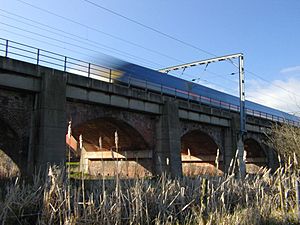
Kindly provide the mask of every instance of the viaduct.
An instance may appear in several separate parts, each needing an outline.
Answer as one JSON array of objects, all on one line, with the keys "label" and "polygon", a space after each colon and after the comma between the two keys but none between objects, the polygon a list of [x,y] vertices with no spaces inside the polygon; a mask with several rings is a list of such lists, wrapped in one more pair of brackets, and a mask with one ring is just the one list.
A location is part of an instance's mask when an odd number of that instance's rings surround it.
[{"label": "viaduct", "polygon": [[[6,153],[18,166],[22,173],[31,173],[36,167],[43,167],[48,163],[63,164],[66,159],[66,136],[68,121],[72,120],[72,134],[78,141],[78,136],[82,134],[85,148],[90,151],[97,150],[100,136],[102,137],[104,149],[113,149],[115,145],[114,134],[118,130],[120,156],[125,153],[126,159],[122,162],[143,168],[146,173],[157,174],[166,173],[176,176],[186,173],[197,173],[204,168],[211,169],[214,165],[217,152],[219,153],[220,170],[226,171],[236,151],[237,136],[239,131],[239,114],[235,111],[214,106],[181,99],[175,96],[152,92],[146,89],[107,82],[54,69],[6,57],[0,57],[0,149]],[[245,143],[247,170],[251,170],[252,166],[266,166],[272,168],[276,167],[276,154],[265,142],[266,138],[264,133],[271,123],[270,119],[247,115]],[[111,161],[107,160],[105,166],[108,174]],[[189,171],[191,164],[195,171]]]}]

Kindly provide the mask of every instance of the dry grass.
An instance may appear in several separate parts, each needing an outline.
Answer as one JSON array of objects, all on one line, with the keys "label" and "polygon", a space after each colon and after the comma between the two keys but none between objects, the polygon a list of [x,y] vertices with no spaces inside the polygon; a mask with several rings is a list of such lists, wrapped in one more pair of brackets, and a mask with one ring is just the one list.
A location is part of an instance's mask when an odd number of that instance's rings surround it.
[{"label": "dry grass", "polygon": [[0,149],[0,177],[14,177],[20,175],[20,171],[16,164]]},{"label": "dry grass", "polygon": [[206,177],[170,179],[165,176],[149,179],[122,180],[118,179],[92,181],[84,180],[71,180],[70,189],[67,177],[61,168],[53,167],[49,168],[49,172],[45,179],[40,179],[40,175],[35,176],[34,180],[29,184],[14,180],[7,181],[2,189],[0,197],[0,221],[4,224],[140,224],[297,224],[296,184],[298,172],[292,163],[281,167],[272,176],[269,171],[263,171],[262,175],[248,176],[243,180],[234,179],[234,175],[218,177]]},{"label": "dry grass", "polygon": [[[272,128],[268,134],[267,133],[268,139],[268,144],[278,151],[278,153],[284,161],[288,161],[290,157],[291,158],[295,160],[300,160],[300,128],[298,127],[287,124],[274,124]],[[300,166],[300,164],[297,165]]]}]

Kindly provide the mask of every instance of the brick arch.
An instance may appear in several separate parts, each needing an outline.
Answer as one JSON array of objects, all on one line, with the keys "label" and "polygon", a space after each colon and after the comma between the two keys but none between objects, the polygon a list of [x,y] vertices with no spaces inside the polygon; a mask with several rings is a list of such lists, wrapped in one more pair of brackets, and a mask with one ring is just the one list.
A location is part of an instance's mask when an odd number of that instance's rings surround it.
[{"label": "brick arch", "polygon": [[216,155],[217,153],[218,146],[212,137],[208,134],[198,129],[197,130],[193,130],[185,133],[181,138],[181,147],[183,154],[187,154],[189,148],[191,154],[194,155],[207,155],[205,156],[212,155]]},{"label": "brick arch", "polygon": [[261,145],[256,139],[252,138],[248,138],[244,140],[245,151],[247,152],[247,156],[252,157],[266,157],[266,155],[264,151],[264,149]]},{"label": "brick arch", "polygon": [[214,175],[222,173],[223,165],[222,166],[223,158],[220,151],[219,153],[219,167],[217,171],[215,162],[217,154],[217,149],[219,149],[218,145],[210,134],[205,132],[200,129],[195,129],[184,133],[181,138],[181,144],[182,164],[183,174],[188,175],[192,175],[209,174]]},{"label": "brick arch", "polygon": [[136,129],[126,122],[122,120],[110,117],[102,117],[96,119],[90,120],[73,127],[72,131],[74,136],[77,137],[82,134],[84,142],[91,145],[99,146],[99,137],[103,138],[102,139],[102,147],[107,150],[115,150],[115,133],[117,130],[118,136],[118,151],[127,151],[148,150],[149,146],[140,133]]},{"label": "brick arch", "polygon": [[132,111],[124,110],[111,107],[103,105],[96,105],[88,104],[80,102],[67,102],[67,116],[69,120],[72,120],[72,127],[76,127],[87,122],[103,118],[107,118],[109,120],[114,124],[118,123],[122,127],[131,127],[139,134],[146,143],[149,149],[154,149],[156,140],[155,141],[156,136],[155,132],[156,120],[155,116],[148,114],[140,113]]},{"label": "brick arch", "polygon": [[[0,150],[9,157],[12,161],[14,165],[10,165],[13,167],[17,166],[19,168],[15,168],[17,171],[17,173],[25,174],[26,173],[26,169],[20,160],[20,153],[19,155],[20,149],[20,139],[17,133],[11,127],[9,124],[0,119],[0,131],[1,129],[0,136]],[[2,163],[5,163],[2,158]],[[12,163],[10,162],[6,162],[10,164]],[[13,168],[9,168],[7,169],[11,169]],[[2,175],[1,173],[0,176]]]},{"label": "brick arch", "polygon": [[265,157],[267,157],[268,156],[266,143],[265,138],[267,137],[263,134],[253,133],[250,132],[246,134],[244,138],[244,142],[248,140],[251,140],[253,144],[254,141],[255,143]]},{"label": "brick arch", "polygon": [[[67,118],[72,121],[72,135],[78,140],[79,135],[82,134],[85,150],[91,149],[89,154],[95,154],[95,158],[90,158],[82,164],[90,165],[86,168],[91,175],[99,175],[110,176],[115,175],[116,169],[116,158],[112,156],[108,150],[113,150],[116,154],[115,143],[115,131],[118,131],[119,144],[118,153],[124,157],[117,164],[123,176],[133,177],[138,176],[147,176],[154,173],[154,166],[152,156],[156,141],[156,117],[150,114],[136,112],[104,105],[97,105],[80,102],[75,102],[69,101],[67,104]],[[101,136],[103,149],[98,149],[100,136]],[[103,161],[101,161],[102,153],[107,155]]]},{"label": "brick arch", "polygon": [[244,146],[246,153],[246,169],[248,173],[257,173],[260,167],[268,167],[268,155],[266,151],[265,147],[260,138],[256,135],[249,135],[249,134],[245,137],[244,142]]},{"label": "brick arch", "polygon": [[190,132],[197,131],[201,132],[209,136],[209,138],[213,140],[213,142],[217,145],[220,152],[221,153],[223,154],[224,153],[223,144],[223,131],[221,127],[212,126],[204,124],[184,121],[184,122],[181,123],[181,137],[183,137],[185,135]]}]

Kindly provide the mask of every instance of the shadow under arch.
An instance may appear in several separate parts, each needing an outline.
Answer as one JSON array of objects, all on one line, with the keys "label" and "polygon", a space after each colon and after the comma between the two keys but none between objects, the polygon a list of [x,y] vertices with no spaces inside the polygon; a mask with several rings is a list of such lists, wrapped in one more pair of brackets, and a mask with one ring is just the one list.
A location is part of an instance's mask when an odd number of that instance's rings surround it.
[{"label": "shadow under arch", "polygon": [[17,134],[7,123],[0,119],[0,158],[1,158],[0,163],[0,178],[4,178],[21,175],[26,173],[26,170],[25,165],[23,165],[24,159],[20,159],[20,153],[19,155],[20,148],[19,141],[18,143],[19,138]]},{"label": "shadow under arch", "polygon": [[216,175],[217,174],[222,174],[223,164],[222,166],[223,158],[220,151],[219,154],[219,164],[217,169],[215,161],[218,153],[219,147],[211,136],[204,132],[200,130],[193,130],[188,132],[181,137],[181,153],[183,173],[185,175],[192,175],[192,176],[204,174]]},{"label": "shadow under arch", "polygon": [[246,169],[247,173],[257,173],[261,167],[266,167],[268,166],[267,162],[267,158],[262,146],[261,145],[258,141],[253,138],[246,138],[244,142],[244,146],[246,153]]},{"label": "shadow under arch", "polygon": [[[83,143],[85,155],[81,154],[81,158],[94,155],[88,159],[88,172],[92,175],[97,175],[110,176],[115,175],[117,171],[122,176],[134,177],[137,176],[148,176],[153,174],[152,152],[142,135],[133,127],[126,122],[115,118],[107,117],[100,118],[91,120],[78,125],[71,130],[73,135],[78,141],[80,133],[83,138]],[[115,135],[116,130],[118,134],[118,147],[116,150]],[[99,146],[99,139],[101,136],[102,150]],[[118,161],[118,165],[116,169],[116,161]]]}]

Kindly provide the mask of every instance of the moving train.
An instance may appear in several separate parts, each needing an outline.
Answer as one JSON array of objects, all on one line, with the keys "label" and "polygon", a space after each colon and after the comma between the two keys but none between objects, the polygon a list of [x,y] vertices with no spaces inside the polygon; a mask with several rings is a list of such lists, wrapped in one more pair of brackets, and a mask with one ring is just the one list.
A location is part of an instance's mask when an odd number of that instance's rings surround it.
[{"label": "moving train", "polygon": [[[202,103],[237,111],[239,111],[239,98],[193,82],[182,79],[141,66],[120,60],[115,59],[104,65],[118,71],[112,79],[131,85],[157,92],[162,92],[168,95],[175,95],[180,98],[190,99],[195,101],[199,101]],[[256,116],[271,119],[277,121],[287,121],[299,123],[300,122],[300,118],[282,111],[275,109],[253,102],[245,100],[246,113]]]}]

